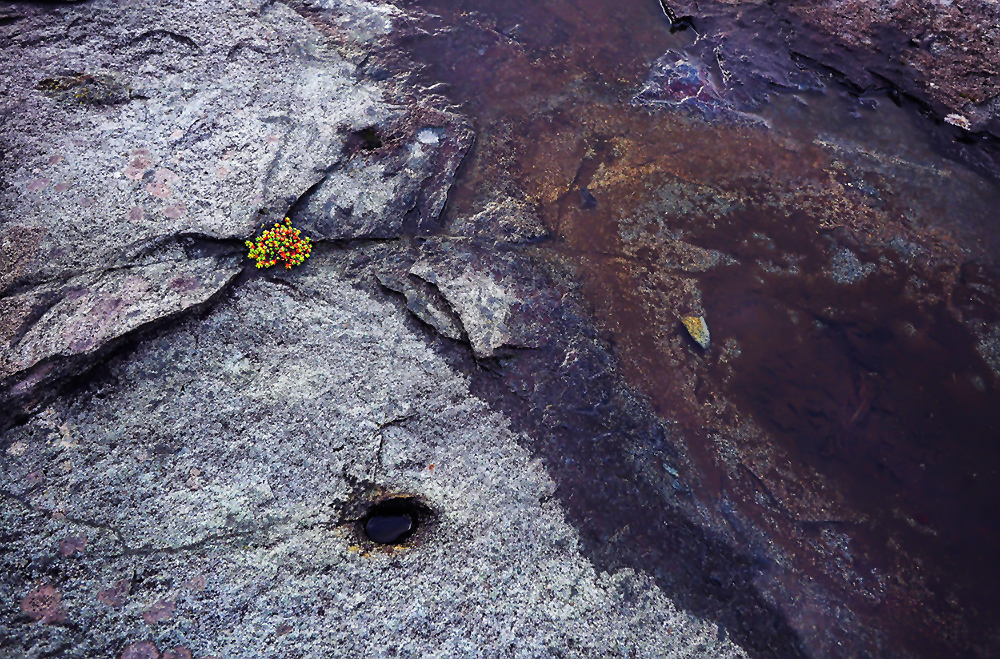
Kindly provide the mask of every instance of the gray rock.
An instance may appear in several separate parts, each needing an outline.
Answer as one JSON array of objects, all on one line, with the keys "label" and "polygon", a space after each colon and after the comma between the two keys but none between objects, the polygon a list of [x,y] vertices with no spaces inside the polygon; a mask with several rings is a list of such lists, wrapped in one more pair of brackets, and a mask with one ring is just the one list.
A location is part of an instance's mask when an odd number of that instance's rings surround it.
[{"label": "gray rock", "polygon": [[[295,224],[313,235],[327,239],[396,238],[403,234],[404,224],[412,214],[411,229],[424,232],[435,228],[457,168],[472,142],[472,133],[460,118],[450,113],[423,111],[421,127],[415,128],[401,119],[397,121],[399,134],[383,137],[373,134],[368,137],[373,154],[360,153],[332,171],[303,198],[292,214]],[[382,143],[394,140],[396,145]]]},{"label": "gray rock", "polygon": [[435,287],[459,317],[476,357],[492,357],[502,348],[537,348],[549,342],[549,311],[559,304],[553,293],[536,284],[542,276],[529,260],[515,253],[482,246],[466,239],[445,238],[428,240],[421,246],[420,257],[408,271]]},{"label": "gray rock", "polygon": [[[433,110],[385,103],[378,85],[360,80],[355,66],[304,17],[283,3],[205,1],[181,4],[164,1],[142,4],[97,1],[78,6],[50,8],[16,3],[5,8],[0,33],[4,56],[0,62],[0,165],[0,306],[5,312],[0,333],[5,348],[0,369],[0,407],[25,410],[45,397],[42,387],[90,367],[93,356],[119,338],[211,299],[241,267],[234,260],[200,259],[176,247],[180,237],[194,237],[213,246],[213,254],[234,254],[258,227],[279,219],[309,191],[319,192],[330,209],[355,208],[353,215],[318,218],[306,228],[317,238],[396,237],[408,212],[417,229],[435,225],[455,170],[472,137],[460,117]],[[363,130],[378,130],[395,139],[379,157],[350,152],[352,136]],[[355,1],[344,16],[349,23],[365,12],[386,17],[394,12]]]},{"label": "gray rock", "polygon": [[[397,656],[543,655],[668,657],[745,656],[715,628],[676,609],[646,577],[628,570],[600,574],[580,555],[577,535],[552,499],[554,483],[518,444],[505,419],[469,393],[469,383],[406,328],[401,312],[338,279],[320,263],[281,282],[249,281],[203,320],[191,320],[108,366],[108,377],[93,383],[89,391],[60,401],[2,437],[0,528],[5,538],[0,585],[0,625],[6,650],[17,656],[114,657],[181,647],[198,656]],[[359,535],[357,518],[367,502],[400,492],[417,497],[433,512],[411,543],[381,549]],[[25,623],[23,602],[43,582],[58,594],[66,624]]]},{"label": "gray rock", "polygon": [[[25,331],[5,331],[6,339],[0,363],[0,379],[24,371],[55,357],[70,357],[92,353],[107,343],[159,318],[176,314],[207,300],[229,282],[241,269],[235,258],[221,262],[212,256],[201,259],[174,261],[82,275],[73,278],[60,288],[38,287],[27,293],[2,299],[6,313],[5,322],[38,316]],[[57,300],[50,307],[47,300]]]},{"label": "gray rock", "polygon": [[377,278],[381,285],[404,296],[407,301],[407,309],[423,322],[429,325],[442,335],[453,340],[465,340],[466,336],[460,320],[435,288],[417,277],[403,273],[378,273]]},{"label": "gray rock", "polygon": [[[2,196],[5,267],[16,256],[17,268],[3,268],[0,290],[78,273],[100,265],[128,265],[130,247],[185,232],[218,238],[246,239],[262,221],[282,218],[287,208],[339,161],[347,133],[374,125],[389,115],[378,88],[354,79],[354,67],[328,48],[310,23],[282,4],[204,2],[194,3],[153,2],[140,8],[102,1],[51,12],[26,10],[26,18],[2,27],[7,44],[0,74],[4,120],[0,135],[7,152],[3,168],[8,182]],[[109,107],[63,103],[35,88],[40,79],[66,69],[110,72],[145,97]]]}]

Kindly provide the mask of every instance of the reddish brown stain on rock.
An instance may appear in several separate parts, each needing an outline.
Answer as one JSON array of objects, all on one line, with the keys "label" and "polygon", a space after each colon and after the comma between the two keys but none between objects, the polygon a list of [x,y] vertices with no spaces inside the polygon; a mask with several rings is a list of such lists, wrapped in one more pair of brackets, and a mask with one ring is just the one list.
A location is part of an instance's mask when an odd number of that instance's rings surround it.
[{"label": "reddish brown stain on rock", "polygon": [[41,584],[23,598],[20,605],[21,611],[31,619],[43,623],[60,622],[65,620],[66,612],[61,603],[61,595],[55,588],[48,584]]},{"label": "reddish brown stain on rock", "polygon": [[147,192],[155,197],[162,199],[165,199],[169,197],[172,191],[166,184],[156,183],[149,183],[146,187]]},{"label": "reddish brown stain on rock", "polygon": [[171,289],[186,292],[196,289],[198,287],[199,281],[196,277],[186,275],[182,275],[175,278],[169,282],[168,287]]},{"label": "reddish brown stain on rock", "polygon": [[151,163],[148,158],[141,156],[136,156],[130,163],[125,170],[124,175],[131,180],[140,180],[150,166]]},{"label": "reddish brown stain on rock", "polygon": [[178,203],[174,205],[166,207],[164,211],[165,216],[172,219],[176,219],[185,216],[187,212],[186,206],[182,203]]},{"label": "reddish brown stain on rock", "polygon": [[88,540],[86,536],[70,536],[59,542],[59,551],[62,556],[70,556],[77,552],[81,552],[86,548]]},{"label": "reddish brown stain on rock", "polygon": [[49,234],[43,227],[15,225],[6,226],[4,240],[0,240],[0,289],[5,287],[24,273],[34,257],[38,254],[40,243]]},{"label": "reddish brown stain on rock", "polygon": [[194,591],[203,591],[206,589],[207,581],[205,576],[200,574],[193,577],[182,585],[187,588]]}]

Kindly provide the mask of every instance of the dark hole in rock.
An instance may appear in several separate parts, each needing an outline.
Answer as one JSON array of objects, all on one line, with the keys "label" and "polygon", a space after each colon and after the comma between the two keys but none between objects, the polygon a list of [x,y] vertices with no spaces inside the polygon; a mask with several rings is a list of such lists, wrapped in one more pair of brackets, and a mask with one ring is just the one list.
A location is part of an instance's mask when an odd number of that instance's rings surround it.
[{"label": "dark hole in rock", "polygon": [[418,528],[421,518],[426,515],[426,507],[413,497],[398,497],[379,502],[372,506],[366,515],[362,520],[364,533],[369,540],[379,544],[401,544],[407,541]]},{"label": "dark hole in rock", "polygon": [[369,127],[351,133],[347,138],[344,148],[345,153],[352,155],[362,151],[367,152],[375,151],[383,147],[383,140],[381,135],[375,127]]}]

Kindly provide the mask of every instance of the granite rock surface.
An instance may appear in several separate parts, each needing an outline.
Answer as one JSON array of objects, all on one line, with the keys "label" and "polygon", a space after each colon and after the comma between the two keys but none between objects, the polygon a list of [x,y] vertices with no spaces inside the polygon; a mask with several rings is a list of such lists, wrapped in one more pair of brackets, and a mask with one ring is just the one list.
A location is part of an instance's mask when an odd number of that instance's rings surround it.
[{"label": "granite rock surface", "polygon": [[[16,656],[124,656],[178,647],[197,656],[465,656],[561,654],[565,656],[740,657],[743,652],[718,635],[716,627],[678,611],[648,578],[628,570],[600,574],[580,555],[577,536],[552,498],[554,486],[539,462],[519,446],[505,419],[469,393],[469,380],[453,371],[406,323],[405,311],[350,285],[318,261],[293,277],[247,281],[205,318],[182,323],[106,366],[106,374],[3,436],[4,519],[3,645]],[[360,531],[358,520],[368,503],[404,495],[418,498],[430,511],[406,546],[374,546]],[[32,620],[25,599],[41,587],[58,593],[56,620]]]},{"label": "granite rock surface", "polygon": [[[365,73],[365,49],[392,31],[401,10],[360,1],[304,3],[229,1],[135,3],[99,1],[80,3],[11,3],[0,9],[0,276],[1,515],[0,644],[2,657],[103,657],[142,658],[300,656],[747,656],[715,623],[685,612],[640,570],[595,568],[555,495],[555,484],[507,418],[471,392],[470,378],[432,347],[435,341],[469,341],[473,356],[489,357],[551,341],[545,317],[558,301],[529,287],[525,260],[464,239],[410,244],[403,234],[433,231],[472,133],[461,117],[446,110],[388,98],[385,85]],[[320,242],[312,259],[293,273],[261,276],[242,257],[244,239],[289,214]],[[418,528],[402,546],[374,545],[362,531],[369,506],[399,496],[419,505]],[[382,286],[359,287],[328,239],[373,267]],[[512,224],[518,235],[540,235],[529,219]],[[418,317],[451,339],[432,339]]]}]

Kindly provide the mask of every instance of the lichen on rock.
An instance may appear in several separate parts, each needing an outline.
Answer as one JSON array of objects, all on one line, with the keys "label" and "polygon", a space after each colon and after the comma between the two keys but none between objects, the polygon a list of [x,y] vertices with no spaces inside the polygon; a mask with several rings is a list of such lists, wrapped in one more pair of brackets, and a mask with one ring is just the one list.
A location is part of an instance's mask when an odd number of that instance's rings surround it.
[{"label": "lichen on rock", "polygon": [[708,327],[704,317],[700,316],[686,316],[681,318],[682,323],[690,336],[701,348],[707,350],[710,344],[710,335]]}]

